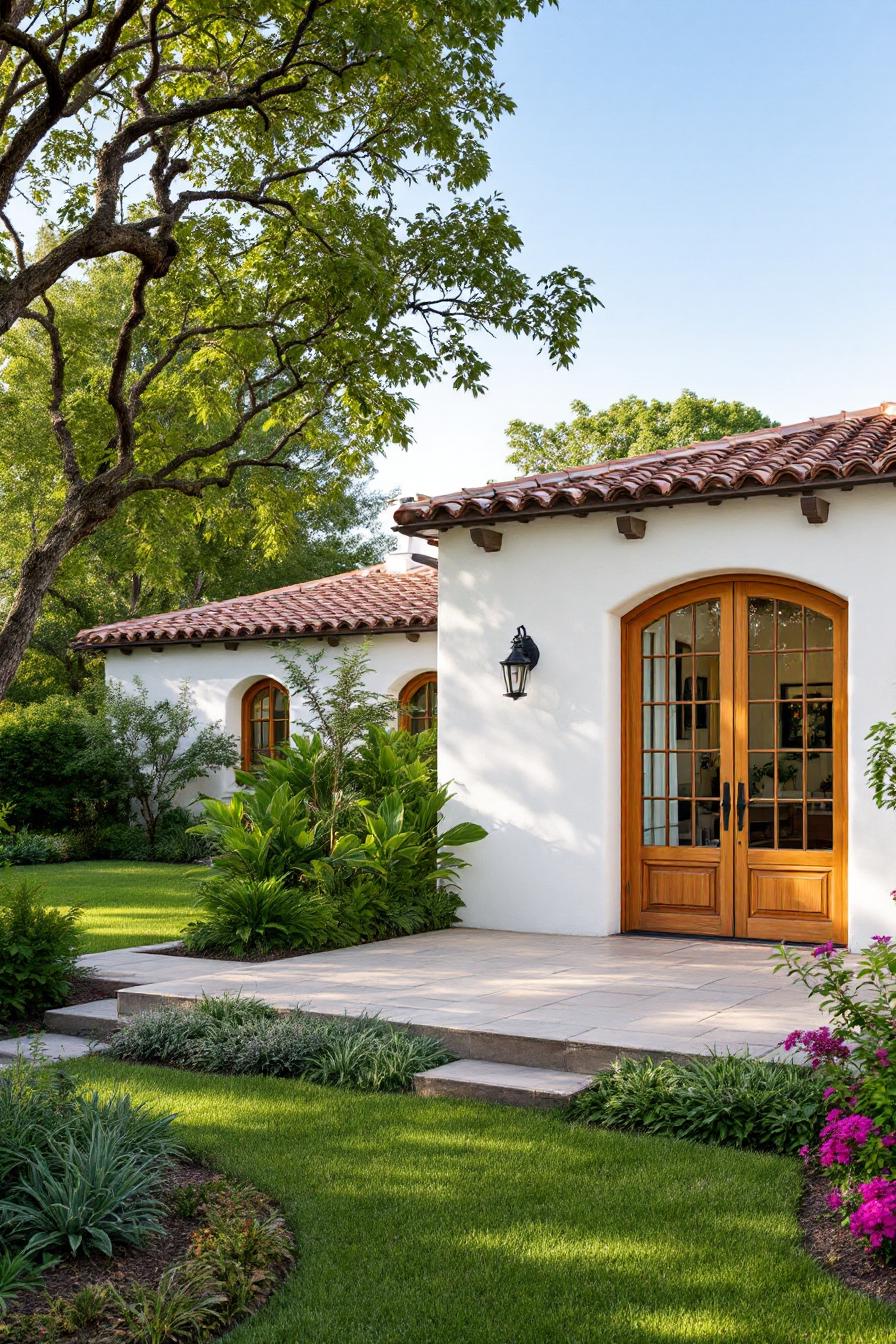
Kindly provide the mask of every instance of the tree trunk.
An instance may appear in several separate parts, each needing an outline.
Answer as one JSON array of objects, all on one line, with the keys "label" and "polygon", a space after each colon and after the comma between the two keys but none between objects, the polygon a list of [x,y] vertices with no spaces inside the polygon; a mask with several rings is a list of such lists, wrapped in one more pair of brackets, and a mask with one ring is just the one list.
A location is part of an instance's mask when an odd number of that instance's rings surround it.
[{"label": "tree trunk", "polygon": [[62,562],[78,542],[95,530],[102,519],[89,519],[83,514],[67,510],[53,526],[42,543],[29,551],[22,565],[18,587],[0,633],[0,700],[5,697],[30,643],[41,609],[43,600],[53,583]]}]

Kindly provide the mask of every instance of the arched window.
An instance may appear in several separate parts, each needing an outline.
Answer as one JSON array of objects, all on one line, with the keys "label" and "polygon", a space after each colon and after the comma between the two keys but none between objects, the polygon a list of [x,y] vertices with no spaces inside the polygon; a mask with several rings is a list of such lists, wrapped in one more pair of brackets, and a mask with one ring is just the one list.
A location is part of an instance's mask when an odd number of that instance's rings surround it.
[{"label": "arched window", "polygon": [[275,755],[279,747],[289,738],[289,694],[282,685],[270,678],[264,678],[253,684],[244,695],[242,718],[242,763],[245,770],[251,769],[263,758]]},{"label": "arched window", "polygon": [[399,727],[413,733],[418,733],[434,726],[437,718],[437,678],[435,672],[426,672],[420,674],[407,683],[401,692],[399,698],[400,708]]}]

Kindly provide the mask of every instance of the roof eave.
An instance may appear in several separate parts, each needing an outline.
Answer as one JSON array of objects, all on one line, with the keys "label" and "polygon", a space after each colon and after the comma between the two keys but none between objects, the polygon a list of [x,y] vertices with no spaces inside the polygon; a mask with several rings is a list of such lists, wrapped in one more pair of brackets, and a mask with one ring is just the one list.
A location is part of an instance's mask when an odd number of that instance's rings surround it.
[{"label": "roof eave", "polygon": [[534,519],[573,515],[581,517],[595,513],[625,513],[663,507],[670,508],[682,504],[701,503],[711,505],[734,499],[810,494],[823,490],[849,491],[858,486],[880,484],[896,485],[896,471],[877,474],[822,478],[807,481],[779,482],[772,486],[758,486],[706,491],[677,491],[665,496],[656,495],[623,499],[586,501],[542,507],[530,506],[515,510],[498,508],[487,512],[472,512],[462,517],[425,518],[418,521],[396,524],[395,530],[408,536],[433,535],[456,528],[515,522],[530,522]]},{"label": "roof eave", "polygon": [[328,638],[338,638],[435,633],[437,629],[436,622],[423,624],[343,630],[332,628],[318,632],[306,632],[290,635],[278,635],[271,632],[251,635],[231,633],[213,636],[191,635],[175,638],[154,635],[150,637],[138,639],[112,639],[101,641],[71,640],[70,646],[74,652],[89,653],[99,653],[114,650],[131,651],[156,647],[193,647],[208,644],[245,643],[287,644],[302,640],[324,641]]}]

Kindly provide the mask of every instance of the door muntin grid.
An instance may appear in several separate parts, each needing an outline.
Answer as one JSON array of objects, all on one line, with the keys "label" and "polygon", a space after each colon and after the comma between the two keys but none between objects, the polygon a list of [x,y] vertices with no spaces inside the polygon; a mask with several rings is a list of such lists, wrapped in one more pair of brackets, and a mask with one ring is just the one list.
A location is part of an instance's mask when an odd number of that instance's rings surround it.
[{"label": "door muntin grid", "polygon": [[641,641],[641,757],[642,843],[647,846],[720,847],[721,712],[720,684],[721,634],[721,604],[718,597],[681,605],[643,627]]},{"label": "door muntin grid", "polygon": [[838,729],[834,697],[835,627],[831,617],[802,603],[751,595],[747,610],[747,714],[748,840],[749,848],[832,851],[834,842],[835,774],[835,733]]}]

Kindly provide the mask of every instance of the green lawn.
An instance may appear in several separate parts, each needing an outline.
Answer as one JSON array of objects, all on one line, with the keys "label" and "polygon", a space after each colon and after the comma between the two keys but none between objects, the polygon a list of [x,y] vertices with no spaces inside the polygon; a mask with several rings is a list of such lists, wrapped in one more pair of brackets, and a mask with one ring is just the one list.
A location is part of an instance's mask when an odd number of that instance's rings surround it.
[{"label": "green lawn", "polygon": [[285,1080],[217,1077],[122,1065],[96,1059],[76,1064],[78,1078],[103,1090],[115,1084],[179,1116],[184,1140],[213,1164],[252,1182],[281,1201],[299,1243],[300,1263],[285,1287],[255,1319],[228,1336],[228,1344],[574,1344],[756,1343],[883,1344],[896,1338],[896,1314],[851,1293],[819,1270],[801,1251],[794,1212],[801,1182],[797,1162],[677,1142],[571,1128],[550,1115],[465,1103],[427,1101],[408,1096],[359,1095]]},{"label": "green lawn", "polygon": [[177,938],[190,918],[199,870],[195,866],[116,861],[110,860],[71,863],[16,869],[16,874],[26,874],[44,886],[47,901],[62,906],[80,905],[83,910],[83,952],[95,952]]}]

